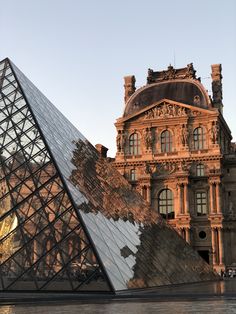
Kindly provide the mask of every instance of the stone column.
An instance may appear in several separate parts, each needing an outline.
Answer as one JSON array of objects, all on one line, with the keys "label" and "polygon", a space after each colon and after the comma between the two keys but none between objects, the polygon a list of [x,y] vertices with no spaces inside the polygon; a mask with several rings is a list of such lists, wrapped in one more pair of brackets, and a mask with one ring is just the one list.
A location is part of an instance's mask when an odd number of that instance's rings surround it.
[{"label": "stone column", "polygon": [[210,183],[210,212],[211,214],[214,213],[214,200],[213,191],[214,193],[213,183]]},{"label": "stone column", "polygon": [[218,181],[216,184],[216,211],[217,213],[221,213],[220,194],[220,184]]},{"label": "stone column", "polygon": [[190,244],[190,229],[188,228],[185,229],[186,238],[186,242]]},{"label": "stone column", "polygon": [[182,199],[182,186],[183,185],[179,184],[179,214],[182,214],[183,213],[182,202],[183,204]]},{"label": "stone column", "polygon": [[223,239],[223,230],[222,228],[218,228],[219,244],[219,263],[221,266],[224,262],[224,254]]},{"label": "stone column", "polygon": [[216,238],[215,229],[213,228],[211,229],[212,245],[212,249],[213,257],[212,262],[213,260],[213,264],[214,266],[217,262],[217,258],[216,254],[217,256],[216,245]]},{"label": "stone column", "polygon": [[186,183],[184,183],[184,208],[185,214],[188,214],[189,212],[188,195],[188,184]]}]

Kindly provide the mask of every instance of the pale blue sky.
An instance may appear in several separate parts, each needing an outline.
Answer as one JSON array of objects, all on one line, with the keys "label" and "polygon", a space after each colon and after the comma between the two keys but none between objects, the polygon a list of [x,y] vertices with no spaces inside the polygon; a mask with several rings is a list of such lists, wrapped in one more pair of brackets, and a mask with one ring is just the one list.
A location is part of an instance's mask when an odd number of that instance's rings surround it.
[{"label": "pale blue sky", "polygon": [[224,116],[229,125],[236,141],[236,14],[236,0],[200,0],[196,1],[186,0],[148,0],[144,1],[136,0],[35,0],[0,0],[0,31],[1,37],[0,60],[8,56],[59,109],[93,144],[101,143],[108,147],[110,157],[115,155],[115,120],[123,114],[123,76],[132,74],[136,76],[137,86],[145,85],[148,68],[164,70],[170,63],[182,68],[192,61],[207,90],[211,88],[210,65],[216,63],[222,63],[223,75]]}]

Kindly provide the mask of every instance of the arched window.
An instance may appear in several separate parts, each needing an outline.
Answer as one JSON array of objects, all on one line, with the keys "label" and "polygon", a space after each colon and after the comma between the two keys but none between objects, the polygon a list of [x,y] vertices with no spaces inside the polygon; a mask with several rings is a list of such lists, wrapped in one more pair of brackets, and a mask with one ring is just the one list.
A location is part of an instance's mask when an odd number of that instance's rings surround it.
[{"label": "arched window", "polygon": [[168,189],[164,189],[159,193],[158,202],[158,210],[159,212],[162,216],[163,217],[167,219],[174,219],[174,208],[173,195],[172,191]]},{"label": "arched window", "polygon": [[199,216],[206,215],[207,213],[207,197],[206,192],[197,192],[196,195],[196,205],[197,215]]},{"label": "arched window", "polygon": [[129,153],[132,155],[140,155],[140,137],[138,133],[134,133],[130,135],[129,140]]},{"label": "arched window", "polygon": [[193,135],[193,139],[194,149],[197,150],[203,149],[205,146],[205,133],[203,128],[201,127],[197,127],[199,128],[194,129]]},{"label": "arched window", "polygon": [[202,164],[198,164],[196,167],[196,175],[199,176],[204,176],[204,165]]},{"label": "arched window", "polygon": [[136,181],[136,170],[135,169],[131,169],[130,172],[130,180],[132,181]]},{"label": "arched window", "polygon": [[171,133],[167,130],[166,130],[161,133],[161,152],[171,152],[172,150],[172,138]]}]

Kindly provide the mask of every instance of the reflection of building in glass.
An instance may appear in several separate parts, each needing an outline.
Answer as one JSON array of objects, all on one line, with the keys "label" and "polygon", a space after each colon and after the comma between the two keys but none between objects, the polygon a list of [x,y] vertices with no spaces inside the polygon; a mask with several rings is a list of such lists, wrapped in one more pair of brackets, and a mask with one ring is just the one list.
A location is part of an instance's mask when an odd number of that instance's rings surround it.
[{"label": "reflection of building in glass", "polygon": [[[125,108],[123,116],[116,121],[117,134],[123,134],[130,139],[135,134],[139,134],[139,141],[136,141],[135,152],[133,142],[127,141],[121,152],[118,148],[114,165],[142,195],[152,206],[159,213],[176,229],[178,233],[198,251],[201,256],[217,270],[236,266],[236,164],[235,143],[231,142],[232,138],[230,130],[223,117],[221,70],[221,65],[212,65],[212,88],[213,98],[211,99],[200,80],[196,78],[193,65],[189,64],[186,68],[175,69],[170,65],[166,71],[155,72],[149,69],[146,85],[136,90],[134,76],[125,76]],[[135,180],[131,173],[135,168]]]},{"label": "reflection of building in glass", "polygon": [[[8,189],[6,181],[6,179],[4,180],[4,176],[1,170],[0,171],[1,186],[0,189],[0,215],[2,216],[8,212],[11,208],[11,203],[10,196],[8,193]],[[6,219],[0,221],[0,241],[13,231],[17,226],[17,218],[16,216],[13,212],[12,214],[7,216]],[[9,236],[6,241],[0,243],[0,261],[2,262],[3,260],[8,258],[14,251],[16,243],[16,241],[14,241],[13,236]]]},{"label": "reflection of building in glass", "polygon": [[[210,268],[165,222],[157,213],[153,211],[138,193],[134,192],[127,182],[105,159],[100,157],[96,150],[25,76],[13,63],[6,59],[0,62],[0,155],[1,166],[0,171],[0,272],[1,276],[0,290],[22,290],[115,291],[129,288],[150,287],[166,284],[206,280],[217,278]],[[140,135],[135,134],[132,140],[132,152],[139,155]],[[117,140],[121,153],[126,142],[123,132]],[[171,209],[169,201],[171,194],[167,194],[166,202]]]}]

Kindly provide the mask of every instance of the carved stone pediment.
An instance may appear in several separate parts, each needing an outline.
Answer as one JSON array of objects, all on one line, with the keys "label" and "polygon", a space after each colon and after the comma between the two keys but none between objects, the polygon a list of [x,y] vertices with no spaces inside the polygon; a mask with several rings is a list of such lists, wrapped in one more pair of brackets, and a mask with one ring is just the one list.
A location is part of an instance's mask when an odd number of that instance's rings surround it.
[{"label": "carved stone pediment", "polygon": [[201,112],[197,110],[192,110],[183,106],[177,105],[172,104],[167,102],[164,102],[164,103],[157,105],[150,109],[146,111],[143,117],[145,120],[154,119],[170,118],[174,117],[191,116],[196,116],[201,115]]},{"label": "carved stone pediment", "polygon": [[182,117],[194,117],[199,116],[203,114],[210,113],[208,114],[214,113],[214,112],[208,109],[196,107],[179,103],[169,100],[164,100],[160,102],[155,104],[154,104],[147,109],[145,110],[141,110],[134,115],[124,120],[136,119],[134,120],[146,120],[171,118]]}]

